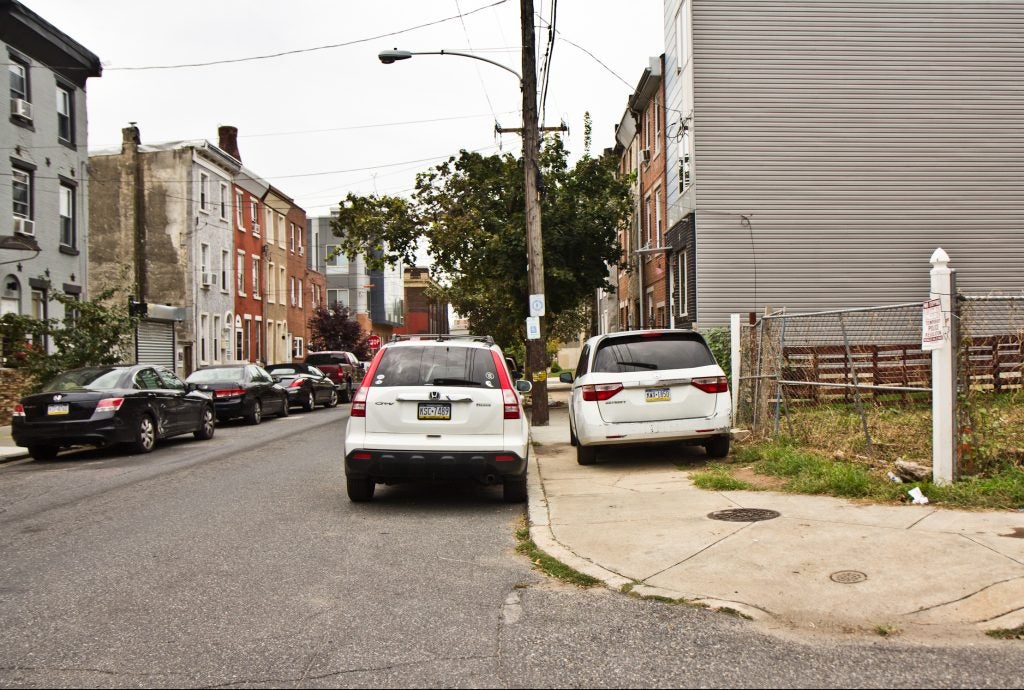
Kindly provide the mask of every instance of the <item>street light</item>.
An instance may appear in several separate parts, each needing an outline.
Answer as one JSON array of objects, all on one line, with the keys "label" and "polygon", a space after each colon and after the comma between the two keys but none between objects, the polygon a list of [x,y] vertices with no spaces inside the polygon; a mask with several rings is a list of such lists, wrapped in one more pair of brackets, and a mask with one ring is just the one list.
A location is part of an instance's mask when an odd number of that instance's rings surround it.
[{"label": "street light", "polygon": [[[536,97],[536,78],[533,0],[521,0],[521,23],[523,75],[502,64],[473,54],[449,51],[414,52],[396,49],[382,51],[378,56],[382,63],[389,64],[418,55],[452,55],[484,61],[514,74],[519,80],[523,98],[523,125],[522,130],[525,185],[525,209],[528,262],[528,291],[530,295],[545,295],[540,201],[538,189],[539,130]],[[534,388],[532,397],[531,424],[545,427],[549,421],[546,374],[547,367],[546,337],[544,319],[541,317],[540,338],[526,340],[527,368],[532,374]]]}]

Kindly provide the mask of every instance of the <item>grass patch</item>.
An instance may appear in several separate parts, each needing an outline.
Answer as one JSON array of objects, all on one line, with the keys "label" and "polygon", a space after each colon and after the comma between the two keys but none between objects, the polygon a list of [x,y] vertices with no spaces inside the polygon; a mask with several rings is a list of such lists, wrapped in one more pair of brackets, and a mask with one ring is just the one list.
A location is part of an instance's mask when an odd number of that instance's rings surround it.
[{"label": "grass patch", "polygon": [[891,637],[897,635],[901,632],[899,628],[891,624],[878,624],[873,629],[876,634],[882,637]]},{"label": "grass patch", "polygon": [[587,588],[602,584],[600,580],[579,572],[554,558],[539,549],[530,537],[528,526],[523,522],[515,534],[518,543],[516,548],[517,552],[526,555],[530,560],[535,568],[557,579],[580,587]]},{"label": "grass patch", "polygon": [[731,475],[731,468],[719,463],[715,463],[703,470],[691,473],[690,478],[696,486],[702,489],[713,491],[752,490],[756,489],[750,484]]},{"label": "grass patch", "polygon": [[1015,628],[1007,629],[996,629],[986,631],[986,635],[996,639],[1011,640],[1011,639],[1020,640],[1024,640],[1024,625]]}]

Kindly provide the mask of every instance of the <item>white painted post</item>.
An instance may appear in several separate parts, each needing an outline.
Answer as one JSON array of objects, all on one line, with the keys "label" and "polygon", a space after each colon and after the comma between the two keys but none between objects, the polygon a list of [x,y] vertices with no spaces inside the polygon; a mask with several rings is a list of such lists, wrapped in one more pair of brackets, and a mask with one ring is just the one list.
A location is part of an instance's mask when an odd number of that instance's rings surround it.
[{"label": "white painted post", "polygon": [[930,299],[939,299],[944,322],[945,336],[941,345],[932,350],[932,387],[933,409],[932,429],[933,457],[933,481],[937,484],[947,484],[953,481],[955,474],[954,422],[955,418],[954,405],[955,401],[954,360],[956,354],[953,350],[951,330],[957,326],[951,323],[952,305],[952,271],[948,266],[950,258],[941,248],[937,248],[930,259],[931,273]]},{"label": "white painted post", "polygon": [[731,356],[730,360],[731,364],[732,400],[732,426],[735,427],[735,423],[738,406],[738,399],[740,383],[741,355],[741,337],[740,314],[730,314],[730,321],[731,351]]}]

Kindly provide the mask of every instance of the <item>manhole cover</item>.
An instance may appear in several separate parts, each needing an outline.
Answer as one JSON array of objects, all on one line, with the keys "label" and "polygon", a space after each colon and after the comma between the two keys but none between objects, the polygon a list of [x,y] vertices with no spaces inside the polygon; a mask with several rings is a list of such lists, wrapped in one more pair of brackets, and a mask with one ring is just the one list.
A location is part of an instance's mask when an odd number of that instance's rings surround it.
[{"label": "manhole cover", "polygon": [[866,574],[862,572],[853,570],[842,570],[833,573],[830,575],[830,579],[835,582],[843,584],[853,584],[863,582],[868,579]]},{"label": "manhole cover", "polygon": [[751,522],[768,520],[776,518],[780,516],[779,512],[773,510],[763,509],[757,509],[741,508],[739,509],[731,509],[716,511],[708,514],[707,517],[716,520],[738,522]]}]

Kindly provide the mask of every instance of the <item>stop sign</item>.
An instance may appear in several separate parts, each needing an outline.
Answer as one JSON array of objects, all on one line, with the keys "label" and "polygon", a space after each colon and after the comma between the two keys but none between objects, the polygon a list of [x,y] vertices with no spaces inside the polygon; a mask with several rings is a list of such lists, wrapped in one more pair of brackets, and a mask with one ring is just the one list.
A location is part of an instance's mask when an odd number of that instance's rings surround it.
[{"label": "stop sign", "polygon": [[379,336],[375,334],[371,334],[368,338],[367,342],[368,346],[372,349],[378,349],[381,344],[381,340]]}]

